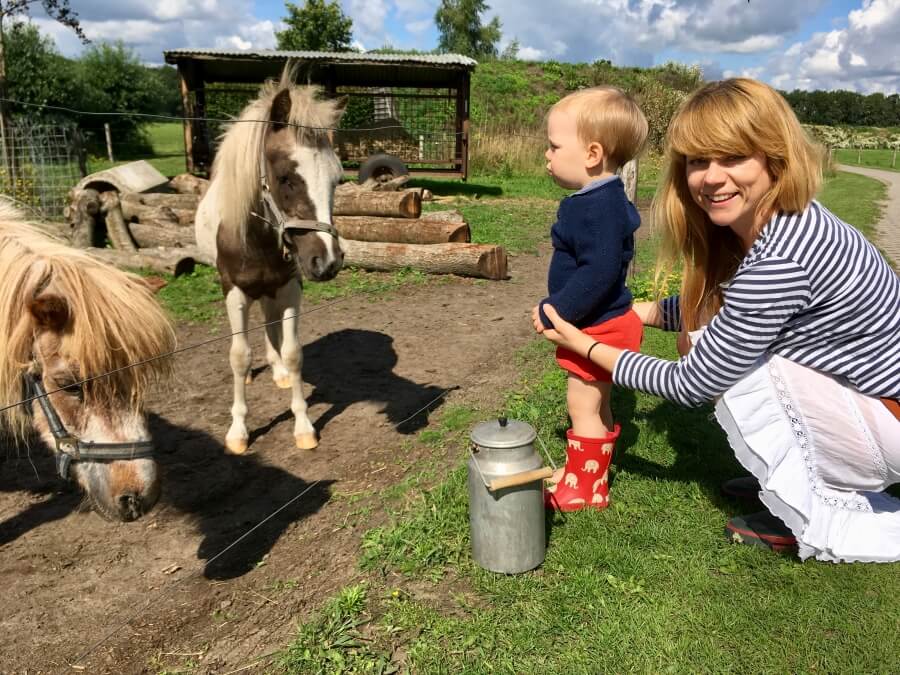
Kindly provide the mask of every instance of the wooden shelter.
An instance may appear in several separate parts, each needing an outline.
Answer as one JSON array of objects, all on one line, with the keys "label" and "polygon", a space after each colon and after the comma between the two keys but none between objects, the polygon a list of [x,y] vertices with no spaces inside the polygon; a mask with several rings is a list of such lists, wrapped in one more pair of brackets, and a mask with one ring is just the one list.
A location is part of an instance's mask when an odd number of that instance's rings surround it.
[{"label": "wooden shelter", "polygon": [[350,101],[335,142],[345,168],[351,174],[375,155],[401,161],[411,173],[466,178],[468,169],[470,75],[477,64],[473,59],[459,55],[284,51],[247,51],[179,49],[164,52],[166,62],[177,66],[186,119],[184,125],[187,170],[193,174],[208,175],[215,152],[215,139],[222,126],[222,109],[234,116],[265,79],[279,76],[288,59],[299,64],[298,81],[322,86],[330,96],[349,95]]}]

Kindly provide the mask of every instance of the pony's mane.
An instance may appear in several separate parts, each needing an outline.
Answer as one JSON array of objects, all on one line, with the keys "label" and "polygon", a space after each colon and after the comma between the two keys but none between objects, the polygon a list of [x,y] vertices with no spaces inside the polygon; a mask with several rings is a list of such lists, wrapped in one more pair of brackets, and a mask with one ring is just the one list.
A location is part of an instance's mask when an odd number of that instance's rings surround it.
[{"label": "pony's mane", "polygon": [[336,100],[319,98],[321,87],[294,84],[295,65],[287,64],[279,81],[267,80],[261,87],[258,98],[245,107],[235,122],[230,125],[222,136],[212,168],[212,177],[218,181],[219,215],[222,225],[243,228],[259,198],[260,187],[259,174],[259,157],[262,150],[273,100],[280,91],[288,88],[291,99],[291,109],[288,122],[296,130],[298,143],[315,145],[327,138],[328,130],[334,128],[340,118]]},{"label": "pony's mane", "polygon": [[[50,237],[24,222],[20,213],[0,199],[0,408],[20,401],[23,392],[22,377],[31,362],[36,325],[27,304],[36,296],[46,291],[66,298],[71,319],[66,338],[66,349],[78,363],[80,378],[97,376],[170,351],[174,348],[175,338],[172,324],[146,285],[137,278]],[[84,388],[86,401],[126,400],[137,409],[152,382],[171,373],[171,359],[160,359],[95,380]],[[27,406],[16,406],[0,414],[0,426],[17,437],[22,438],[28,425]]]}]

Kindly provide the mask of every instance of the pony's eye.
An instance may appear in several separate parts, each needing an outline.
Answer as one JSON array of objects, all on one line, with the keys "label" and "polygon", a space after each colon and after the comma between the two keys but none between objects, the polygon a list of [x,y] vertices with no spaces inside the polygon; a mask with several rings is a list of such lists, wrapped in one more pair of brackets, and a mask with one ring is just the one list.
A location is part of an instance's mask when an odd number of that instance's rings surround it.
[{"label": "pony's eye", "polygon": [[76,397],[80,399],[83,398],[83,384],[79,382],[68,382],[70,383],[60,382],[57,387],[67,394]]},{"label": "pony's eye", "polygon": [[291,183],[291,177],[288,175],[283,175],[285,176],[280,176],[278,179],[279,184],[284,185],[288,185],[288,187]]}]

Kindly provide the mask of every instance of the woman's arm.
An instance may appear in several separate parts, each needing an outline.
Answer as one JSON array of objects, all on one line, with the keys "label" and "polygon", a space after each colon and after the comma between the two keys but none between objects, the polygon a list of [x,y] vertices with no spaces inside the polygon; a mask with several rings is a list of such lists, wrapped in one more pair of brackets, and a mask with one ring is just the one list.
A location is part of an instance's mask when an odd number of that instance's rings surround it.
[{"label": "woman's arm", "polygon": [[659,328],[663,328],[663,316],[658,302],[654,301],[641,301],[633,304],[632,308],[638,314],[644,326],[649,326]]},{"label": "woman's arm", "polygon": [[725,294],[725,301],[719,313],[711,319],[701,338],[686,356],[674,362],[600,344],[591,348],[592,338],[560,319],[551,316],[549,309],[544,306],[549,318],[554,318],[552,330],[541,331],[548,339],[585,357],[590,349],[590,360],[613,373],[613,380],[616,384],[660,396],[686,406],[700,405],[725,391],[743,376],[781,333],[786,323],[810,302],[811,292],[807,274],[800,266],[789,260],[769,258],[743,271],[733,279]]}]

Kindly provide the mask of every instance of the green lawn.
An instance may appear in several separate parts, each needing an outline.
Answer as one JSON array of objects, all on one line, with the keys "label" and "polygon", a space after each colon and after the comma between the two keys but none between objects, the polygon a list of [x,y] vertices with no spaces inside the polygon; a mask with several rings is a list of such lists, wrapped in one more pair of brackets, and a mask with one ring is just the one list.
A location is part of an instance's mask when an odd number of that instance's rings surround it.
[{"label": "green lawn", "polygon": [[182,123],[164,122],[149,124],[146,129],[153,149],[153,155],[148,157],[144,152],[136,153],[133,148],[117,145],[113,138],[113,155],[116,161],[111,164],[106,157],[90,156],[88,163],[88,171],[92,173],[140,159],[145,159],[165,176],[171,177],[186,172],[186,166],[184,148],[183,128]]},{"label": "green lawn", "polygon": [[842,148],[834,150],[834,160],[843,164],[890,170],[900,171],[900,160],[897,156],[900,152],[896,150],[882,149],[871,149],[859,150]]},{"label": "green lawn", "polygon": [[[500,411],[450,405],[418,438],[422,444],[456,453],[461,460],[448,475],[438,475],[431,462],[423,463],[393,490],[353,497],[370,509],[386,509],[391,522],[364,535],[359,561],[361,582],[342,588],[313,619],[299,628],[296,640],[281,653],[280,668],[289,673],[460,673],[731,672],[897,672],[900,668],[896,637],[900,632],[900,577],[897,565],[832,565],[797,559],[727,542],[722,533],[727,518],[742,511],[741,505],[719,496],[719,483],[742,472],[720,431],[709,419],[710,409],[685,410],[655,397],[617,389],[612,406],[623,430],[613,467],[612,506],[602,513],[579,513],[551,518],[546,562],[535,572],[511,576],[493,574],[476,567],[470,556],[464,452],[472,425],[501,413],[533,424],[561,463],[566,416],[563,373],[554,365],[550,345],[538,338],[517,356],[521,379]],[[830,208],[864,229],[870,228],[878,210],[857,207],[884,194],[878,183],[840,173],[829,181],[820,199]],[[673,336],[650,329],[643,349],[656,356],[675,358]],[[492,217],[488,199],[479,208],[502,229],[523,215],[500,200]]]}]

